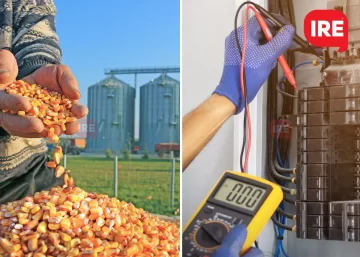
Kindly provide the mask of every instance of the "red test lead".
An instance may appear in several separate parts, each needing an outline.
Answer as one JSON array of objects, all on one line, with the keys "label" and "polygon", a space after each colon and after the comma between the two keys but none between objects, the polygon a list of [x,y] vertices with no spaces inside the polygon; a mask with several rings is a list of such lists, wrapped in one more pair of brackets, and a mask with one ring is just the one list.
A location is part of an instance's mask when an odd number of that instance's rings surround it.
[{"label": "red test lead", "polygon": [[[283,55],[281,55],[278,59],[278,61],[284,73],[284,75],[293,87],[297,90],[296,81],[295,76],[294,78],[293,72],[290,68]],[[273,37],[273,36],[263,17],[261,15],[256,9],[251,6],[249,6],[254,12],[259,24],[263,31],[268,41],[270,41]]]}]

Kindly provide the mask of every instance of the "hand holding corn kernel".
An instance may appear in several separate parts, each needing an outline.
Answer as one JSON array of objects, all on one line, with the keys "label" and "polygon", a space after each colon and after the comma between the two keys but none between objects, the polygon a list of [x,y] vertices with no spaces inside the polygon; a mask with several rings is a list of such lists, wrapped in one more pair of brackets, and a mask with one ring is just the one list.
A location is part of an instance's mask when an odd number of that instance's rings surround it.
[{"label": "hand holding corn kernel", "polygon": [[69,68],[63,65],[45,65],[26,77],[7,86],[5,90],[0,92],[0,109],[2,109],[0,116],[0,125],[12,135],[17,136],[33,138],[51,136],[56,142],[58,136],[64,133],[70,135],[76,133],[79,129],[79,125],[76,120],[85,116],[88,112],[87,108],[77,103],[77,100],[81,97],[76,80],[72,74]]}]

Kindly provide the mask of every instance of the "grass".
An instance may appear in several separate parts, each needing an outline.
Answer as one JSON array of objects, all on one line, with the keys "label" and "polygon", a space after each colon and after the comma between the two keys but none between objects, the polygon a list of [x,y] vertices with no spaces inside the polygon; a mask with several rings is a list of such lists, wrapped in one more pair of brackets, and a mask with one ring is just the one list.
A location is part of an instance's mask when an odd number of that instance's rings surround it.
[{"label": "grass", "polygon": [[[137,207],[152,213],[173,216],[175,211],[180,207],[180,170],[179,163],[176,162],[175,176],[174,203],[173,207],[170,206],[170,197],[171,161],[158,159],[151,160],[135,159],[128,161],[119,159],[118,176],[118,199],[133,203]],[[76,185],[84,190],[108,195],[114,197],[114,163],[113,159],[109,159],[98,157],[67,157],[67,168],[70,169]],[[151,200],[146,199],[151,195]]]}]

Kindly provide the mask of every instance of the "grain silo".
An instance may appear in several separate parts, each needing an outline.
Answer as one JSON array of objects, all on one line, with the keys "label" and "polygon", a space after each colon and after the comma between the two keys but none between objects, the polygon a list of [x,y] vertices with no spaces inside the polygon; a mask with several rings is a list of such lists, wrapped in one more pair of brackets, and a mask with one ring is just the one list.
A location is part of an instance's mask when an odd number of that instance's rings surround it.
[{"label": "grain silo", "polygon": [[149,152],[155,152],[154,148],[155,144],[166,143],[180,143],[180,82],[164,74],[163,74],[155,79],[140,87],[140,152],[146,148],[147,148]]},{"label": "grain silo", "polygon": [[129,85],[114,76],[110,76],[88,88],[88,103],[89,113],[87,119],[88,127],[95,126],[95,132],[90,136],[88,132],[86,150],[90,152],[103,152],[108,148],[118,153],[126,148],[129,137],[132,141],[134,137],[135,91],[135,89]]}]

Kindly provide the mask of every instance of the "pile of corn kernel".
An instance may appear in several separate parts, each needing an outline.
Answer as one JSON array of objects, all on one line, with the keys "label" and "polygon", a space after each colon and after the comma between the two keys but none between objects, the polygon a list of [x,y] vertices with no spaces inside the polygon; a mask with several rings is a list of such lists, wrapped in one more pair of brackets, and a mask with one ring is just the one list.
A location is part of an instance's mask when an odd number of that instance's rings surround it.
[{"label": "pile of corn kernel", "polygon": [[19,257],[76,256],[99,256],[121,256],[146,257],[157,256],[162,257],[179,256],[180,233],[178,225],[160,220],[141,209],[136,208],[131,204],[101,194],[88,193],[77,187],[59,187],[37,193],[33,197],[26,197],[25,199],[0,206],[0,256],[4,257],[13,256]]}]

